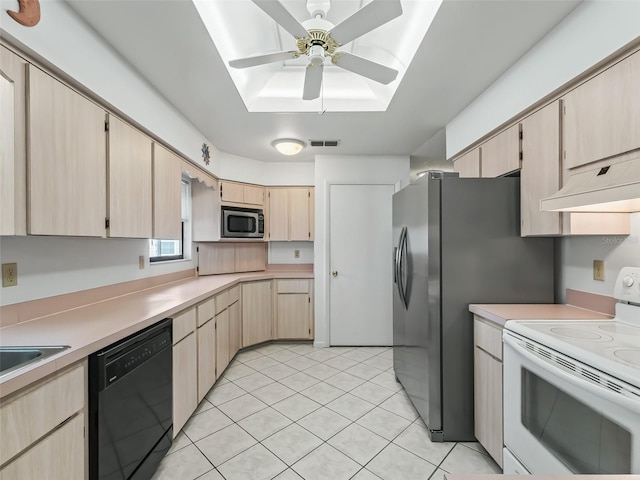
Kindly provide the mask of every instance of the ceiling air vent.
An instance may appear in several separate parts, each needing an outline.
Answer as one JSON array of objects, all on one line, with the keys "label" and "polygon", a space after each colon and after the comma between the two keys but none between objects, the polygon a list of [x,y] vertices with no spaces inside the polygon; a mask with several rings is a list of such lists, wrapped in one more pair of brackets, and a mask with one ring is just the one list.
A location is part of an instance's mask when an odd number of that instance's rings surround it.
[{"label": "ceiling air vent", "polygon": [[310,146],[313,147],[337,147],[339,143],[339,140],[310,140]]}]

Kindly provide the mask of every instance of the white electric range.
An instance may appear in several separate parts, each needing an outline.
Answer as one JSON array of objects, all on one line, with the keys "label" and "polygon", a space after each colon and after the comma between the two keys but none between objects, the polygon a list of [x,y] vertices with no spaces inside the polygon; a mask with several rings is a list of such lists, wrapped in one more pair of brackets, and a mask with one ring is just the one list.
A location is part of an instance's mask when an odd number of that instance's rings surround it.
[{"label": "white electric range", "polygon": [[613,292],[617,301],[615,318],[608,320],[516,320],[507,322],[504,333],[504,473],[565,474],[619,474],[640,473],[640,267],[624,267],[620,273]]}]

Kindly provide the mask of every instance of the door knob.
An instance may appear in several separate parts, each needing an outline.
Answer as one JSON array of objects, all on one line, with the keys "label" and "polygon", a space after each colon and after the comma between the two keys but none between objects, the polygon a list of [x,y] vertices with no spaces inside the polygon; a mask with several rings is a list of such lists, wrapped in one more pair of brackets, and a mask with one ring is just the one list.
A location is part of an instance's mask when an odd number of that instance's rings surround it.
[{"label": "door knob", "polygon": [[333,277],[337,277],[338,275],[338,271],[336,270],[332,271],[331,273]]}]

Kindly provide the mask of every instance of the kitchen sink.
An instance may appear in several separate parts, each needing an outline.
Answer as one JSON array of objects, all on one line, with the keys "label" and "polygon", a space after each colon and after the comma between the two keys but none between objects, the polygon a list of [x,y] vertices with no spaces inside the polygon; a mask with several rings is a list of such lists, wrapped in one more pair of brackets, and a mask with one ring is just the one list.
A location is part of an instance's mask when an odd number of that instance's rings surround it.
[{"label": "kitchen sink", "polygon": [[13,371],[44,359],[50,356],[58,353],[70,347],[68,346],[27,346],[23,347],[0,347],[0,377],[5,375]]}]

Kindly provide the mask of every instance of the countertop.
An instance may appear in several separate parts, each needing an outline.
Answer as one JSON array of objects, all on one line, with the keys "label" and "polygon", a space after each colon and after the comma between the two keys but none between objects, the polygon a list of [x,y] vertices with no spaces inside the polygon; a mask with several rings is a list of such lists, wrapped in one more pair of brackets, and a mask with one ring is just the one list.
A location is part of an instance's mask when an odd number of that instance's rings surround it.
[{"label": "countertop", "polygon": [[24,346],[69,345],[68,349],[46,359],[15,371],[0,379],[0,398],[10,394],[67,366],[86,357],[92,353],[178,312],[188,308],[220,292],[241,282],[279,278],[313,278],[313,273],[308,271],[269,271],[194,277],[121,296],[78,308],[5,327],[0,329],[0,346]]},{"label": "countertop", "polygon": [[611,316],[601,313],[569,305],[557,304],[472,304],[468,307],[471,312],[481,316],[498,324],[504,326],[507,321],[518,319],[537,319],[541,320],[548,319],[611,319]]}]

